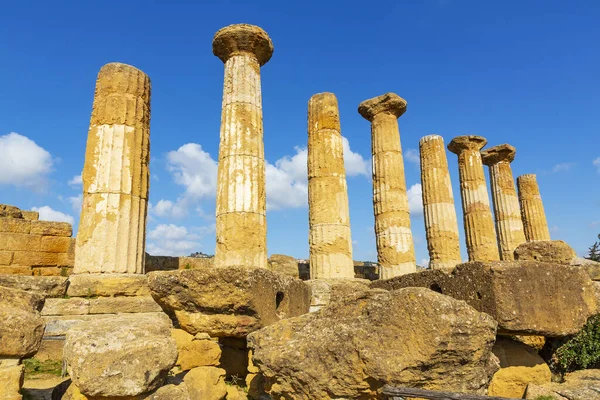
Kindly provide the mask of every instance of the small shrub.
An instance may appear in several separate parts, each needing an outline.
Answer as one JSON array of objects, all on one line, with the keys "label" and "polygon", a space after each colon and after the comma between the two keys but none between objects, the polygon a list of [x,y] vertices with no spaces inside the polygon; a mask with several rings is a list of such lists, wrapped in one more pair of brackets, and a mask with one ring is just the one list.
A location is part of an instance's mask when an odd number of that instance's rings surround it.
[{"label": "small shrub", "polygon": [[59,376],[61,376],[62,370],[62,365],[61,361],[57,360],[49,360],[41,361],[35,358],[31,358],[29,359],[24,359],[23,362],[26,376],[41,374],[49,374]]},{"label": "small shrub", "polygon": [[582,369],[595,368],[600,368],[600,314],[589,318],[586,324],[577,334],[568,339],[561,345],[557,349],[553,356],[559,370],[563,373]]},{"label": "small shrub", "polygon": [[191,269],[191,265],[188,263],[186,263],[184,267],[184,269],[188,270]]}]

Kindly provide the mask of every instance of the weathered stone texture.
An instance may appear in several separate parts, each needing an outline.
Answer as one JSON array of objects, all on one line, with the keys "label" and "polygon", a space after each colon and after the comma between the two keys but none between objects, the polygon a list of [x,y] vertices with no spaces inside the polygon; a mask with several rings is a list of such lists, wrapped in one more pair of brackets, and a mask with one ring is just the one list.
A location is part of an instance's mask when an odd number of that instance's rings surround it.
[{"label": "weathered stone texture", "polygon": [[24,358],[29,357],[36,353],[39,348],[45,327],[44,322],[40,315],[39,311],[42,307],[44,300],[41,295],[7,287],[0,287],[0,331],[0,358],[11,357],[15,357]]},{"label": "weathered stone texture", "polygon": [[146,275],[132,274],[108,274],[104,275],[98,274],[84,274],[80,275],[73,275],[69,277],[69,284],[67,292],[67,296],[76,297],[109,296],[140,296],[149,295],[148,279]]},{"label": "weathered stone texture", "polygon": [[555,240],[553,241],[537,241],[524,243],[517,247],[514,252],[515,259],[521,261],[530,260],[534,261],[556,263],[570,265],[576,257],[576,253],[566,242],[559,240]]},{"label": "weathered stone texture", "polygon": [[48,277],[42,276],[38,277],[28,276],[19,276],[4,274],[0,274],[0,286],[23,290],[31,292],[35,292],[39,294],[43,297],[62,297],[66,294],[67,288],[67,277],[50,276]]},{"label": "weathered stone texture", "polygon": [[317,312],[285,320],[249,335],[248,344],[253,350],[253,361],[265,378],[267,391],[275,398],[312,399],[351,398],[372,399],[379,398],[377,391],[384,385],[413,386],[450,391],[483,393],[498,366],[490,350],[495,340],[496,324],[490,316],[476,311],[463,302],[420,288],[409,288],[390,292],[378,290],[355,292]]},{"label": "weathered stone texture", "polygon": [[372,162],[373,166],[373,202],[375,221],[375,232],[380,270],[380,276],[384,279],[416,271],[416,265],[404,167],[399,129],[397,120],[406,110],[407,102],[395,93],[388,93],[365,101],[359,105],[358,112],[371,123]]},{"label": "weathered stone texture", "polygon": [[348,198],[343,153],[343,145],[340,129],[339,115],[337,99],[333,93],[320,93],[311,97],[308,104],[308,182],[310,273],[312,279],[325,278],[350,278],[354,277]]},{"label": "weathered stone texture", "polygon": [[268,268],[273,271],[287,276],[295,278],[299,278],[299,266],[298,262],[295,258],[288,256],[280,254],[274,254],[269,257],[268,262]]},{"label": "weathered stone texture", "polygon": [[238,24],[223,28],[216,33],[213,42],[213,53],[225,63],[224,83],[221,122],[216,207],[216,232],[215,267],[241,266],[250,268],[267,267],[266,228],[266,199],[260,67],[269,60],[273,51],[273,45],[267,34],[259,27],[243,24]]},{"label": "weathered stone texture", "polygon": [[218,342],[210,339],[210,337],[204,338],[199,335],[194,336],[180,329],[171,329],[171,336],[175,339],[178,351],[178,357],[175,365],[180,366],[181,370],[186,371],[199,366],[219,366],[222,351]]},{"label": "weathered stone texture", "polygon": [[554,400],[600,400],[600,391],[599,387],[600,377],[600,369],[590,369],[571,372],[566,374],[562,383],[549,383],[542,385],[532,383],[528,385],[525,399],[538,400],[541,398],[550,398]]},{"label": "weathered stone texture", "polygon": [[454,199],[443,138],[438,135],[430,135],[422,138],[419,143],[420,147],[420,159],[422,192],[426,237],[430,260],[429,265],[432,269],[452,270],[461,261],[459,235]]},{"label": "weathered stone texture", "polygon": [[525,234],[527,241],[551,241],[543,204],[535,174],[526,174],[518,177],[517,182],[520,205]]},{"label": "weathered stone texture", "polygon": [[98,314],[135,313],[160,312],[163,311],[151,296],[137,296],[135,297],[112,297],[86,298],[79,298],[75,297],[66,299],[47,299],[42,311],[42,315],[75,315]]},{"label": "weathered stone texture", "polygon": [[32,221],[36,221],[39,220],[39,212],[35,211],[22,210],[21,212],[22,212],[23,219]]},{"label": "weathered stone texture", "polygon": [[299,315],[308,312],[310,297],[310,288],[302,281],[286,277],[272,272],[265,268],[256,268],[233,267],[229,268],[182,270],[176,271],[159,271],[148,274],[152,295],[165,311],[176,317],[182,329],[192,334],[204,332],[213,337],[245,337],[248,333],[286,318]]},{"label": "weathered stone texture", "polygon": [[4,367],[0,367],[0,398],[3,400],[21,400],[22,398],[20,391],[23,385],[24,377],[24,365],[14,365],[16,366]]},{"label": "weathered stone texture", "polygon": [[372,287],[394,290],[406,287],[425,287],[466,302],[479,311],[487,313],[497,320],[500,333],[537,335],[549,337],[560,337],[574,334],[582,328],[588,317],[596,313],[596,302],[593,283],[584,271],[577,267],[555,264],[526,261],[514,262],[472,262],[458,265],[450,275],[439,271],[425,271],[388,280],[371,282]]},{"label": "weathered stone texture", "polygon": [[485,150],[481,152],[483,163],[489,167],[492,197],[494,208],[495,223],[501,260],[509,261],[514,259],[514,250],[521,244],[526,242],[517,193],[510,164],[514,159],[516,151],[514,147],[507,144],[503,144]]},{"label": "weathered stone texture", "polygon": [[469,261],[499,261],[499,255],[493,220],[490,207],[486,181],[481,158],[480,150],[487,142],[484,137],[472,135],[454,137],[448,146],[449,150],[458,155],[459,174],[461,186],[461,193],[466,243]]},{"label": "weathered stone texture", "polygon": [[369,281],[361,279],[317,279],[306,281],[306,284],[310,286],[311,292],[310,312],[318,311],[330,303],[344,297],[344,296],[354,292],[358,292],[366,290],[369,288]]},{"label": "weathered stone texture", "polygon": [[223,400],[227,394],[227,386],[225,382],[225,370],[214,367],[198,367],[191,370],[185,375],[184,380],[191,399],[214,400]]},{"label": "weathered stone texture", "polygon": [[22,219],[23,217],[21,210],[17,207],[9,205],[4,204],[0,204],[0,218],[11,218]]},{"label": "weathered stone texture", "polygon": [[82,176],[83,184],[83,205],[78,232],[74,273],[143,273],[143,267],[149,176],[149,160],[150,82],[148,76],[134,67],[119,63],[111,63],[102,67],[98,75]]},{"label": "weathered stone texture", "polygon": [[165,314],[161,317],[138,314],[118,316],[79,324],[67,332],[64,349],[64,355],[70,377],[84,395],[112,397],[125,396],[135,396],[156,389],[163,384],[168,372],[176,362],[177,350],[174,339],[170,337],[171,322]]}]

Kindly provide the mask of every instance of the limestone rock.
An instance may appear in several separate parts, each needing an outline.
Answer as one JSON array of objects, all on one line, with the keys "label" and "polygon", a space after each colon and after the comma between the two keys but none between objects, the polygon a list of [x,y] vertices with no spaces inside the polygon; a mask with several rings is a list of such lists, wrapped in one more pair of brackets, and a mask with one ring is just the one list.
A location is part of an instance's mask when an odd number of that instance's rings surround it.
[{"label": "limestone rock", "polygon": [[432,270],[403,276],[384,281],[373,282],[370,286],[392,290],[407,287],[425,287],[466,302],[479,311],[490,314],[498,323],[500,332],[504,334],[523,334],[558,337],[574,334],[582,328],[589,316],[596,312],[596,302],[593,284],[585,272],[576,267],[530,261],[514,262],[476,262],[461,264],[450,274]]},{"label": "limestone rock", "polygon": [[600,370],[594,369],[589,370],[581,370],[566,374],[564,383],[550,383],[543,385],[537,385],[533,384],[528,386],[525,398],[535,400],[540,396],[550,396],[557,400],[600,400]]},{"label": "limestone rock", "polygon": [[67,290],[67,277],[55,276],[26,276],[6,274],[0,274],[0,286],[8,287],[22,290],[30,292],[36,292],[45,297],[64,297]]},{"label": "limestone rock", "polygon": [[176,365],[180,366],[183,372],[199,366],[218,366],[221,355],[221,348],[217,342],[207,339],[199,339],[180,329],[171,329],[171,336],[175,339],[178,351],[178,357]]},{"label": "limestone rock", "polygon": [[188,393],[187,387],[185,383],[181,383],[177,385],[172,384],[166,385],[160,388],[152,394],[144,399],[147,400],[191,400]]},{"label": "limestone rock", "polygon": [[299,273],[298,262],[295,258],[285,255],[278,254],[274,254],[269,257],[268,262],[268,268],[273,271],[281,274],[295,278],[299,278]]},{"label": "limestone rock", "polygon": [[576,257],[571,261],[571,265],[577,266],[585,270],[593,281],[600,281],[600,262],[590,260],[580,257]]},{"label": "limestone rock", "polygon": [[165,314],[153,315],[133,314],[105,318],[99,320],[81,323],[69,329],[66,335],[64,350],[64,358],[67,363],[67,369],[73,381],[85,396],[135,396],[158,388],[164,381],[168,372],[175,364],[177,357],[177,350],[174,339],[170,337],[171,322]]},{"label": "limestone rock", "polygon": [[554,263],[565,264],[570,264],[576,256],[575,252],[566,242],[559,240],[555,240],[551,241],[536,241],[524,243],[518,246],[515,250],[514,255],[516,260],[525,261],[534,261]]},{"label": "limestone rock", "polygon": [[248,395],[240,388],[236,386],[227,386],[227,392],[226,399],[229,400],[248,400]]},{"label": "limestone rock", "polygon": [[176,317],[182,329],[193,334],[204,332],[213,337],[245,337],[248,333],[286,318],[299,315],[308,312],[310,297],[310,289],[304,282],[274,273],[264,268],[251,269],[241,267],[221,268],[150,272],[147,278],[154,298],[164,309]]},{"label": "limestone rock", "polygon": [[43,304],[43,299],[40,295],[33,293],[29,293],[22,290],[4,287],[0,287],[0,329],[0,356],[5,357],[18,357],[22,358],[29,357],[35,354],[39,348],[45,327],[44,321],[40,315],[39,310]]},{"label": "limestone rock", "polygon": [[331,302],[345,295],[355,292],[367,290],[369,287],[369,281],[360,279],[332,279],[328,280],[324,279],[308,280],[306,283],[311,287],[311,296],[310,311],[313,312],[319,310]]},{"label": "limestone rock", "polygon": [[495,373],[488,389],[488,396],[494,396],[512,398],[522,398],[529,383],[536,384],[545,384],[551,382],[551,372],[548,366],[540,356],[533,349],[526,345],[511,340],[499,338],[495,343],[492,351],[499,358],[501,369]]},{"label": "limestone rock", "polygon": [[1,204],[0,205],[0,218],[13,218],[22,219],[23,217],[21,210],[17,207],[9,205]]},{"label": "limestone rock", "polygon": [[147,276],[139,274],[78,274],[69,277],[69,286],[67,291],[67,295],[73,297],[118,296],[141,296],[150,294],[147,282]]},{"label": "limestone rock", "polygon": [[265,378],[267,391],[275,398],[312,399],[347,398],[375,399],[382,385],[416,386],[428,389],[444,389],[448,391],[483,393],[498,365],[491,351],[495,339],[496,324],[489,315],[478,312],[465,303],[423,288],[408,288],[394,291],[370,290],[348,295],[317,312],[284,320],[248,335],[248,346],[253,349],[253,361]]},{"label": "limestone rock", "polygon": [[214,367],[197,367],[188,372],[183,379],[188,389],[189,394],[192,399],[213,400],[220,400],[225,399],[227,392],[227,386],[225,383],[225,370]]},{"label": "limestone rock", "polygon": [[14,366],[0,368],[0,399],[7,400],[21,400],[22,398],[20,390],[23,385],[24,373],[24,365],[16,365]]}]

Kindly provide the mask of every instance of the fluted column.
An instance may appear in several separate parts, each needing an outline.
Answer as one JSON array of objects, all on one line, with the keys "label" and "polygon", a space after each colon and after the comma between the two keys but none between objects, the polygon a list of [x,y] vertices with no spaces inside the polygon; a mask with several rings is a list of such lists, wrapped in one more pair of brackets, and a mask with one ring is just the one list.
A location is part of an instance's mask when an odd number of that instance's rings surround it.
[{"label": "fluted column", "polygon": [[517,182],[522,219],[525,235],[528,242],[535,241],[551,241],[544,208],[535,174],[526,174],[518,177]]},{"label": "fluted column", "polygon": [[365,101],[359,105],[358,112],[371,123],[373,179],[373,202],[375,221],[375,231],[381,280],[409,273],[416,272],[415,256],[404,170],[404,165],[397,119],[406,111],[406,101],[394,93],[388,93]]},{"label": "fluted column", "polygon": [[487,142],[484,137],[472,135],[454,137],[448,146],[449,150],[458,155],[459,172],[466,244],[469,261],[499,261],[499,254],[493,220],[491,212],[485,176],[481,157],[480,150]]},{"label": "fluted column", "polygon": [[101,68],[97,80],[93,108],[87,142],[84,167],[82,175],[83,187],[83,203],[76,243],[74,273],[144,273],[144,254],[149,177],[149,162],[150,80],[146,74],[131,66],[118,63],[110,63]]},{"label": "fluted column", "polygon": [[267,33],[259,27],[243,24],[238,24],[223,28],[216,33],[213,42],[213,53],[225,63],[224,84],[221,122],[216,207],[216,238],[215,267],[241,266],[250,268],[267,266],[265,170],[260,73],[260,67],[270,60],[273,50],[273,45]]},{"label": "fluted column", "polygon": [[490,178],[498,245],[501,259],[505,261],[514,260],[514,251],[518,245],[526,242],[525,238],[518,199],[513,176],[510,164],[514,159],[516,151],[514,147],[507,144],[503,144],[489,148],[481,152],[483,163],[489,167]]},{"label": "fluted column", "polygon": [[458,226],[452,187],[443,138],[438,135],[430,135],[422,138],[419,143],[420,147],[420,157],[422,192],[426,237],[430,260],[429,266],[433,269],[451,270],[461,262]]},{"label": "fluted column", "polygon": [[343,144],[341,134],[337,99],[333,93],[320,93],[311,97],[308,106],[308,158],[307,162],[308,172],[309,224],[310,269],[311,279],[328,278],[354,278],[354,272],[347,188],[343,154]]}]

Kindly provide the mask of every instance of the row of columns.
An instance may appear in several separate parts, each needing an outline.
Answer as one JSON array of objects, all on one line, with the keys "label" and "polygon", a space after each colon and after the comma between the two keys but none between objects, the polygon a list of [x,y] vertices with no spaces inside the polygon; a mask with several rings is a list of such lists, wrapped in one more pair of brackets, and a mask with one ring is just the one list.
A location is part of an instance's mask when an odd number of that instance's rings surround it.
[{"label": "row of columns", "polygon": [[[83,204],[77,241],[74,273],[144,273],[145,228],[148,197],[149,171],[150,79],[141,71],[126,64],[112,63],[103,67],[98,76],[83,173]],[[260,69],[272,56],[273,44],[265,31],[253,25],[237,24],[218,30],[213,41],[213,53],[225,63],[216,202],[216,234],[215,267],[267,267],[265,170]],[[479,261],[509,260],[517,246],[526,241],[550,239],[535,174],[518,177],[519,197],[516,192],[510,164],[515,157],[515,149],[507,144],[480,151],[487,142],[483,137],[470,135],[453,138],[447,148],[457,155],[468,260]],[[347,190],[338,104],[333,93],[320,93],[311,98],[308,105],[308,176],[310,265],[312,278],[350,278],[354,276]],[[373,205],[380,277],[384,279],[416,271],[416,265],[398,119],[406,110],[407,102],[392,92],[361,102],[357,111],[371,123],[373,178]],[[421,138],[419,145],[425,225],[431,268],[448,270],[461,262],[457,218],[443,139],[435,134]],[[490,208],[483,164],[489,166],[496,229]]]}]

